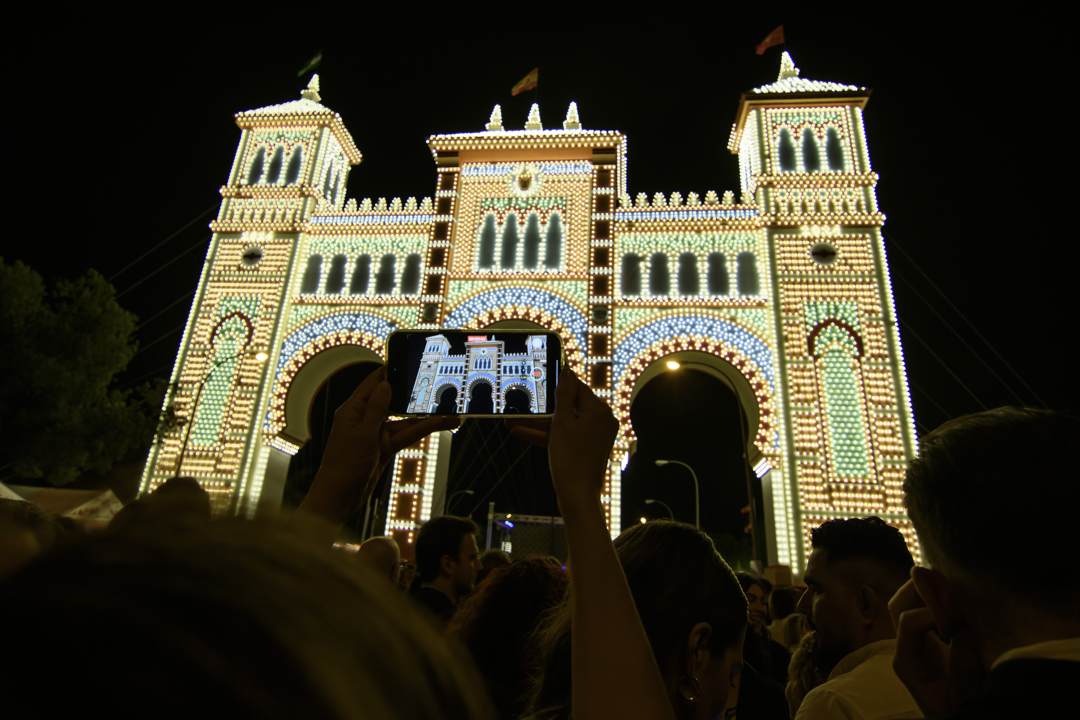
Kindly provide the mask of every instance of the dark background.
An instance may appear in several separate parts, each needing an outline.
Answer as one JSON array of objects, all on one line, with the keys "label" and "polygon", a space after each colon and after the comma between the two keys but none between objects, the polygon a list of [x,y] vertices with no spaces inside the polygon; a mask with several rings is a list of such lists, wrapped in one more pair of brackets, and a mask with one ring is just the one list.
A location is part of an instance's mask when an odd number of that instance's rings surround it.
[{"label": "dark background", "polygon": [[[3,45],[7,81],[1,155],[13,192],[1,254],[7,263],[19,258],[47,277],[73,277],[92,267],[114,282],[123,305],[138,315],[140,352],[117,382],[123,387],[169,373],[204,260],[211,209],[217,207],[240,134],[232,113],[296,98],[307,80],[296,73],[320,49],[323,103],[340,113],[365,157],[350,177],[349,197],[430,196],[436,171],[424,139],[432,134],[481,130],[496,102],[508,128],[523,127],[530,103],[538,99],[546,127],[558,127],[571,100],[577,101],[585,128],[618,129],[628,135],[628,193],[738,191],[737,161],[725,148],[741,91],[776,80],[781,49],[790,51],[805,77],[873,87],[864,119],[878,189],[915,416],[920,434],[959,414],[1016,402],[1076,409],[1077,385],[1066,351],[1075,327],[1075,246],[1062,215],[1072,206],[1073,131],[1061,109],[1075,80],[1059,18],[1033,5],[968,13],[946,7],[781,3],[743,12],[718,3],[695,11],[658,4],[637,15],[610,4],[597,12],[560,3],[512,10],[486,5],[411,10],[366,4],[218,7],[201,13],[180,5],[154,8],[154,22],[118,6],[32,6]],[[741,542],[741,474],[723,470],[717,453],[737,429],[721,400],[709,404],[690,385],[642,395],[686,399],[684,408],[644,436],[626,477],[649,492],[625,487],[624,514],[630,519],[656,506],[630,506],[630,499],[662,491],[680,519],[693,519],[679,467],[656,468],[649,459],[659,452],[701,468],[703,502],[707,486],[722,486],[709,506],[718,528]],[[453,510],[466,513],[488,490],[501,508],[546,515],[555,511],[542,460],[493,425],[470,421],[468,455],[458,451],[449,493],[472,483],[481,490]],[[788,43],[758,56],[753,47],[783,22]],[[511,98],[510,88],[534,67],[541,68],[539,89]],[[499,483],[511,466],[535,472],[533,478]],[[503,457],[482,470],[475,457]]]}]

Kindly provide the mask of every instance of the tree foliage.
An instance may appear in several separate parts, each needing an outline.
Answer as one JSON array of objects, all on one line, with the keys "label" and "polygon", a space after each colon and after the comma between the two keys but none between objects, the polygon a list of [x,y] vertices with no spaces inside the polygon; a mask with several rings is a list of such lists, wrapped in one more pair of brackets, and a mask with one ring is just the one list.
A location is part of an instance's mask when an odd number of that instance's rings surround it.
[{"label": "tree foliage", "polygon": [[110,387],[115,376],[125,368],[137,350],[133,335],[137,318],[117,303],[113,287],[93,269],[77,280],[59,280],[48,290],[41,276],[19,261],[9,265],[0,258],[0,401],[0,464],[3,476],[41,478],[53,485],[71,484],[83,471],[103,472],[134,449],[150,444],[158,424],[160,406],[165,390],[163,380],[146,383],[137,388],[123,391]]}]

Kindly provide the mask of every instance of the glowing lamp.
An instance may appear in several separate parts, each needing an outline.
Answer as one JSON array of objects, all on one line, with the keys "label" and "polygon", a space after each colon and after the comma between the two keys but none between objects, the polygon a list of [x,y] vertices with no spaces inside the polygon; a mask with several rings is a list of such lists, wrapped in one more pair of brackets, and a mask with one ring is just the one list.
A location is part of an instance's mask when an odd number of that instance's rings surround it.
[{"label": "glowing lamp", "polygon": [[668,361],[666,364],[669,369],[674,370],[678,369],[680,367],[680,363],[679,363],[675,361]]}]

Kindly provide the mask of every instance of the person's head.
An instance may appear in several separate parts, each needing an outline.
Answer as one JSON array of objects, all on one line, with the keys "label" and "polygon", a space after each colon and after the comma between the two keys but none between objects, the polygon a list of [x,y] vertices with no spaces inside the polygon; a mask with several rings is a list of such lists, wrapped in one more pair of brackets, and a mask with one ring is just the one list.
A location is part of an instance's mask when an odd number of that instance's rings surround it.
[{"label": "person's head", "polygon": [[786,588],[776,588],[769,596],[769,600],[768,604],[771,617],[774,621],[783,619],[795,612],[796,600],[795,596]]},{"label": "person's head", "polygon": [[[1001,649],[1052,637],[1057,633],[1080,631],[1080,559],[1074,552],[1047,550],[1076,547],[1074,509],[1080,505],[1080,483],[1075,482],[1080,460],[1080,419],[1070,414],[1030,408],[1004,407],[952,419],[921,439],[919,456],[909,462],[903,487],[905,505],[930,568],[920,568],[912,574],[916,586],[942,632],[954,637],[967,631],[979,645],[991,640]],[[1031,512],[1027,522],[1036,529],[1013,531],[1025,509]],[[1053,577],[1053,582],[1031,583],[1033,577]]]},{"label": "person's head", "polygon": [[739,572],[737,576],[748,602],[748,609],[750,626],[754,633],[761,634],[764,626],[766,613],[766,601],[767,595],[760,579],[755,579],[751,574]]},{"label": "person's head", "polygon": [[875,641],[895,637],[887,602],[909,578],[914,561],[901,532],[877,517],[828,520],[811,532],[811,552],[803,578],[807,588],[797,606],[798,611],[808,615],[818,632],[821,643],[831,651],[845,655]]},{"label": "person's head", "polygon": [[476,579],[476,584],[478,584],[486,578],[493,570],[503,567],[508,567],[511,563],[511,558],[509,554],[504,551],[492,549],[484,553],[480,558],[481,569],[478,573]]},{"label": "person's head", "polygon": [[453,516],[439,516],[429,520],[420,527],[415,544],[418,574],[424,583],[438,583],[443,591],[452,594],[455,600],[467,595],[473,590],[477,573],[481,568],[476,538],[479,528],[472,519]]},{"label": "person's head", "polygon": [[563,599],[569,584],[568,574],[545,558],[531,557],[493,570],[483,583],[479,583],[475,593],[461,604],[449,624],[446,634],[459,640],[468,648],[487,682],[490,693],[502,717],[516,717],[522,711],[532,652],[527,650],[527,640],[542,616]]},{"label": "person's head", "polygon": [[803,636],[793,649],[788,669],[788,682],[784,692],[789,704],[790,717],[794,718],[805,696],[813,689],[826,682],[836,663],[837,658],[823,647],[817,634],[811,631]]},{"label": "person's head", "polygon": [[165,534],[183,534],[210,522],[211,510],[209,495],[193,477],[175,477],[167,480],[148,495],[139,498],[123,507],[109,522],[108,532],[126,534],[132,537],[146,537]]},{"label": "person's head", "polygon": [[[50,713],[62,716],[80,713],[85,699],[122,676],[128,686],[110,701],[110,710],[119,717],[155,715],[182,717],[203,714],[250,718],[488,718],[490,707],[479,678],[467,657],[453,651],[409,605],[385,590],[385,582],[344,554],[312,544],[309,539],[282,529],[237,521],[212,522],[184,533],[145,538],[108,532],[41,556],[0,585],[0,617],[49,617],[46,623],[13,623],[5,631],[5,642],[18,649],[19,662],[9,663],[0,679],[6,716],[30,717],[41,713],[41,697],[49,697]],[[94,639],[94,659],[65,681],[68,692],[52,693],[52,679],[40,669],[55,661],[56,650],[90,627],[108,627]]]},{"label": "person's head", "polygon": [[402,561],[400,564],[399,588],[403,591],[408,591],[416,576],[416,567],[414,563]]},{"label": "person's head", "polygon": [[[747,624],[747,601],[733,572],[717,552],[710,538],[692,526],[672,521],[657,520],[631,526],[613,542],[677,717],[711,719],[725,711],[733,670],[741,666],[741,652]],[[541,666],[531,697],[530,716],[536,718],[564,718],[569,716],[570,689],[570,603],[565,601],[538,632]]]},{"label": "person's head", "polygon": [[373,537],[362,543],[357,551],[358,559],[367,564],[378,574],[387,579],[394,587],[398,585],[400,577],[400,549],[396,541],[390,537]]},{"label": "person's head", "polygon": [[18,569],[43,552],[82,533],[83,529],[74,519],[58,517],[50,513],[36,503],[12,498],[0,498],[0,580]]}]

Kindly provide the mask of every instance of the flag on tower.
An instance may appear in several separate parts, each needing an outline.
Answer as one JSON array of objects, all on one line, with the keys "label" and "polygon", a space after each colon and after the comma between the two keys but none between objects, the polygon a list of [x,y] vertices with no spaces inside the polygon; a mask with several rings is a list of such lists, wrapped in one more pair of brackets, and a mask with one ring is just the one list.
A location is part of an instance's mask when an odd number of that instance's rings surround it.
[{"label": "flag on tower", "polygon": [[320,51],[296,74],[299,77],[319,66],[322,59],[322,51]]},{"label": "flag on tower", "polygon": [[535,68],[512,88],[512,96],[515,96],[525,91],[530,90],[536,87],[538,83],[538,68]]},{"label": "flag on tower", "polygon": [[756,46],[756,51],[758,55],[762,55],[767,48],[777,45],[785,44],[783,25],[780,25],[769,34],[761,43]]}]

